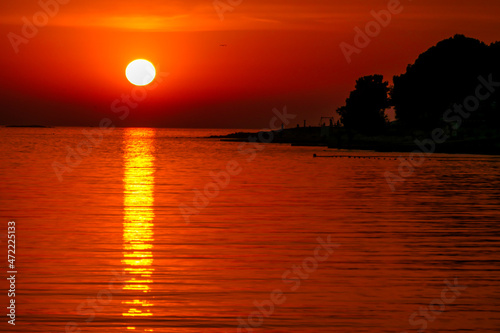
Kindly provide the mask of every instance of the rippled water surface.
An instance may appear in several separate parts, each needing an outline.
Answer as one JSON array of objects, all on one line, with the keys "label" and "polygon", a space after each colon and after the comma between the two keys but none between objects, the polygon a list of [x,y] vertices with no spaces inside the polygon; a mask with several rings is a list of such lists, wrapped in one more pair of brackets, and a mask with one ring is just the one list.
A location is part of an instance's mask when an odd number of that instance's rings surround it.
[{"label": "rippled water surface", "polygon": [[[16,326],[8,325],[4,311],[0,331],[41,332],[400,332],[500,332],[500,157],[465,155],[431,155],[391,192],[385,177],[387,171],[398,174],[400,154],[327,150],[320,147],[294,147],[274,144],[252,145],[201,138],[231,130],[116,129],[101,138],[95,134],[93,145],[88,145],[82,130],[97,131],[93,128],[0,128],[0,206],[2,249],[7,254],[7,221],[16,220]],[[1,281],[3,310],[8,304],[6,279]],[[313,154],[340,156],[332,158],[313,158]],[[6,259],[0,268],[6,276]]]}]

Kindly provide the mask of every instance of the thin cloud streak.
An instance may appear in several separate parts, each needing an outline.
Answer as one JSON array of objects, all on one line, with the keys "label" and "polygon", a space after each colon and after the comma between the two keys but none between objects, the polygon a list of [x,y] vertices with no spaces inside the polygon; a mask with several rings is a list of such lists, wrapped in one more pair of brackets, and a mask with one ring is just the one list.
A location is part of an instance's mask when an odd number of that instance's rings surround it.
[{"label": "thin cloud streak", "polygon": [[[318,30],[327,31],[350,30],[355,26],[372,19],[369,12],[385,9],[387,1],[352,1],[341,0],[333,2],[329,0],[319,0],[294,4],[281,0],[269,0],[265,2],[246,1],[225,14],[225,20],[221,22],[211,1],[201,0],[188,2],[149,0],[133,1],[125,3],[114,1],[100,2],[89,0],[85,2],[72,2],[62,6],[58,15],[50,20],[49,26],[80,27],[98,27],[127,30],[148,31],[220,31],[243,30]],[[452,2],[445,0],[439,2],[424,0],[417,2],[401,1],[406,10],[396,24],[400,27],[410,26],[413,31],[416,25],[424,30],[430,25],[441,26],[443,22],[473,21],[479,23],[496,21],[500,13],[500,2],[496,1],[479,0],[480,4],[489,4],[483,7],[477,4]],[[0,4],[0,24],[21,25],[23,15],[28,17],[41,9],[36,1],[20,0],[13,4]]]}]

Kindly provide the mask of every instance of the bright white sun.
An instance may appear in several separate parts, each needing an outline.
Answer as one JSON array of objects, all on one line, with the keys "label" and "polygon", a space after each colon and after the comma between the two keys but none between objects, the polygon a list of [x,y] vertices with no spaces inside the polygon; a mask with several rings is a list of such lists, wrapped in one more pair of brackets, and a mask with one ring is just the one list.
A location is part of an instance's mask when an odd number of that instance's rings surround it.
[{"label": "bright white sun", "polygon": [[133,84],[137,86],[144,86],[150,84],[154,79],[156,75],[156,70],[152,63],[146,60],[142,59],[138,59],[133,61],[127,66],[126,71],[126,76],[129,81]]}]

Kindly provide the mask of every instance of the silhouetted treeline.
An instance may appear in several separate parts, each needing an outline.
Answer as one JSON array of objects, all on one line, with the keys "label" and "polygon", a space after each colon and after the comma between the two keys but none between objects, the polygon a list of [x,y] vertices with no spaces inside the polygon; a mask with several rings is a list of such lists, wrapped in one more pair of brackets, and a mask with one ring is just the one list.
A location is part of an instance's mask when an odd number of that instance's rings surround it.
[{"label": "silhouetted treeline", "polygon": [[364,133],[373,133],[380,132],[385,126],[387,122],[387,118],[384,110],[390,106],[388,97],[389,87],[389,83],[383,81],[383,75],[374,75],[372,76],[366,76],[361,78],[356,81],[355,89],[346,100],[346,105],[339,108],[337,111],[341,117],[341,121],[346,128],[352,128]]},{"label": "silhouetted treeline", "polygon": [[[467,97],[475,96],[477,87],[482,82],[478,79],[481,75],[486,81],[492,80],[496,83],[500,82],[500,42],[488,45],[476,39],[466,37],[462,35],[457,35],[452,38],[441,41],[419,56],[414,64],[408,65],[406,72],[393,78],[393,85],[388,93],[390,97],[387,104],[395,107],[397,123],[400,127],[415,130],[426,130],[440,126],[449,126],[444,122],[443,117],[448,109],[454,109],[455,104],[462,105]],[[379,109],[384,106],[384,99],[381,95],[385,85],[380,75],[360,78],[357,82],[355,89],[346,101],[346,105],[338,109],[344,127],[358,130],[365,133],[376,131],[380,133],[381,126],[380,120],[385,119],[384,112]],[[498,129],[500,120],[500,87],[493,85],[494,91],[485,87],[480,91],[482,96],[489,96],[480,102],[479,108],[468,117],[464,117],[462,126],[466,128]]]}]

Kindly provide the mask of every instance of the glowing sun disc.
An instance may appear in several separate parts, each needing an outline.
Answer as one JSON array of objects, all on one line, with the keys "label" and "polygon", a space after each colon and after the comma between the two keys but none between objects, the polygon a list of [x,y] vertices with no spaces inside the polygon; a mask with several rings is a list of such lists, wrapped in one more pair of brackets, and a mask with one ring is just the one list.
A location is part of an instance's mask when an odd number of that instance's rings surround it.
[{"label": "glowing sun disc", "polygon": [[138,59],[133,61],[127,66],[126,71],[126,76],[129,81],[133,84],[137,86],[144,86],[150,84],[154,79],[156,75],[156,70],[152,63],[144,59]]}]

